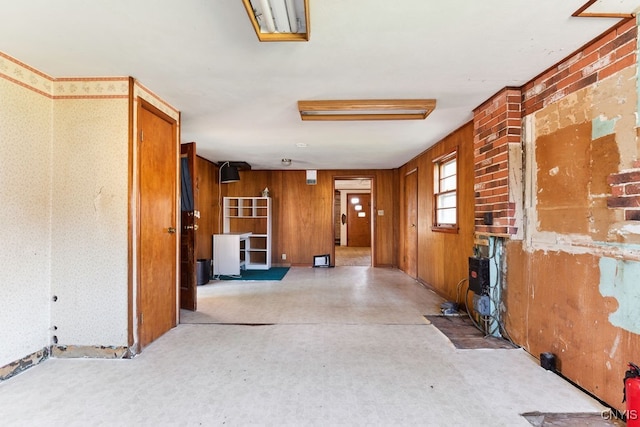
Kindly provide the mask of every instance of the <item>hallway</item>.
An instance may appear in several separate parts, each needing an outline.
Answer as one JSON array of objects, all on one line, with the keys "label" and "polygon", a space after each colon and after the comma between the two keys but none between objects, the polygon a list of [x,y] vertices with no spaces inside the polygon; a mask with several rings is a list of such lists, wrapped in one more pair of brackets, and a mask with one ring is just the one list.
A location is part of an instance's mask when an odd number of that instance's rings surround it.
[{"label": "hallway", "polygon": [[371,266],[371,247],[353,247],[336,245],[335,248],[335,266]]},{"label": "hallway", "polygon": [[251,425],[314,425],[531,426],[520,414],[530,412],[601,412],[602,406],[556,375],[539,367],[537,361],[521,349],[482,350],[457,350],[441,332],[425,320],[424,315],[439,313],[440,298],[398,270],[363,267],[341,267],[333,268],[292,268],[281,282],[215,282],[199,287],[199,312],[181,312],[182,323],[145,349],[143,353],[131,360],[53,359],[0,384],[0,412],[3,426],[24,425],[76,426]]}]

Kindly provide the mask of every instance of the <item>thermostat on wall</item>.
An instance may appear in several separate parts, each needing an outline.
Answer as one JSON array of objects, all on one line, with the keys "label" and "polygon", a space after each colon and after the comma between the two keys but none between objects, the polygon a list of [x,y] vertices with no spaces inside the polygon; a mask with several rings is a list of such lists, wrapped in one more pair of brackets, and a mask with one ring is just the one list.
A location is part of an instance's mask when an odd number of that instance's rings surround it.
[{"label": "thermostat on wall", "polygon": [[316,185],[317,183],[317,170],[307,170],[306,173],[306,183],[309,185]]},{"label": "thermostat on wall", "polygon": [[315,255],[313,261],[313,267],[329,267],[330,265],[330,256],[329,254],[326,254],[322,255]]}]

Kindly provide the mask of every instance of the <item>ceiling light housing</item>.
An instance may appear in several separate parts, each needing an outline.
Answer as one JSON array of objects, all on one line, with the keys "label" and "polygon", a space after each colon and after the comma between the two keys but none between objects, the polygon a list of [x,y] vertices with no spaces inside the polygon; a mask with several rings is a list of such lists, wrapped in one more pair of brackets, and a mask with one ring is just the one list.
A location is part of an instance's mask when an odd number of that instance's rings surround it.
[{"label": "ceiling light housing", "polygon": [[242,0],[249,17],[257,36],[260,41],[308,41],[310,36],[309,29],[309,15],[308,0]]},{"label": "ceiling light housing", "polygon": [[245,162],[241,161],[224,161],[218,163],[219,171],[219,183],[223,183],[223,184],[236,182],[240,181],[239,170],[251,170],[251,165]]},{"label": "ceiling light housing", "polygon": [[229,164],[229,162],[225,162],[220,166],[219,173],[219,182],[224,184],[229,183],[236,182],[240,181],[239,173],[237,168]]},{"label": "ceiling light housing", "polygon": [[630,19],[634,17],[638,7],[636,0],[589,0],[588,2],[575,12],[571,16],[578,17],[614,18]]},{"label": "ceiling light housing", "polygon": [[435,109],[436,99],[405,99],[383,100],[334,100],[298,101],[298,108],[302,120],[324,121],[335,120],[418,120],[424,119]]}]

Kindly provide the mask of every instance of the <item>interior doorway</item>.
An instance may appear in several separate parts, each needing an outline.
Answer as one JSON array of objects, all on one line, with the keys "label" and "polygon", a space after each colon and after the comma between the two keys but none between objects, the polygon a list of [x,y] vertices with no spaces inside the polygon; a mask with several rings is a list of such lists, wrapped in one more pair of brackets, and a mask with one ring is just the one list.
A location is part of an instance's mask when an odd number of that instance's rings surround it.
[{"label": "interior doorway", "polygon": [[373,266],[373,232],[374,228],[372,190],[373,179],[369,177],[342,177],[334,179],[334,237],[335,247],[334,266]]},{"label": "interior doorway", "polygon": [[148,103],[139,99],[137,114],[140,141],[137,152],[138,156],[139,184],[138,192],[139,204],[137,254],[139,270],[137,293],[138,302],[137,309],[139,344],[141,350],[177,324],[177,262],[178,244],[177,233],[177,182],[178,158],[177,125],[176,121]]}]

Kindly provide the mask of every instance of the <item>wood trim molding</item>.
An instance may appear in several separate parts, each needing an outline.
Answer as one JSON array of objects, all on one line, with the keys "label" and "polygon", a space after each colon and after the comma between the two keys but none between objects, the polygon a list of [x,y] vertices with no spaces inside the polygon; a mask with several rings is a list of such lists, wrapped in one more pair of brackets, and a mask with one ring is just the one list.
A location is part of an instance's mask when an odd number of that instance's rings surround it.
[{"label": "wood trim molding", "polygon": [[632,12],[627,13],[619,12],[608,13],[606,12],[588,12],[587,10],[599,0],[589,0],[588,2],[571,15],[574,17],[588,17],[611,18],[623,18],[621,19],[631,18],[636,15]]}]

